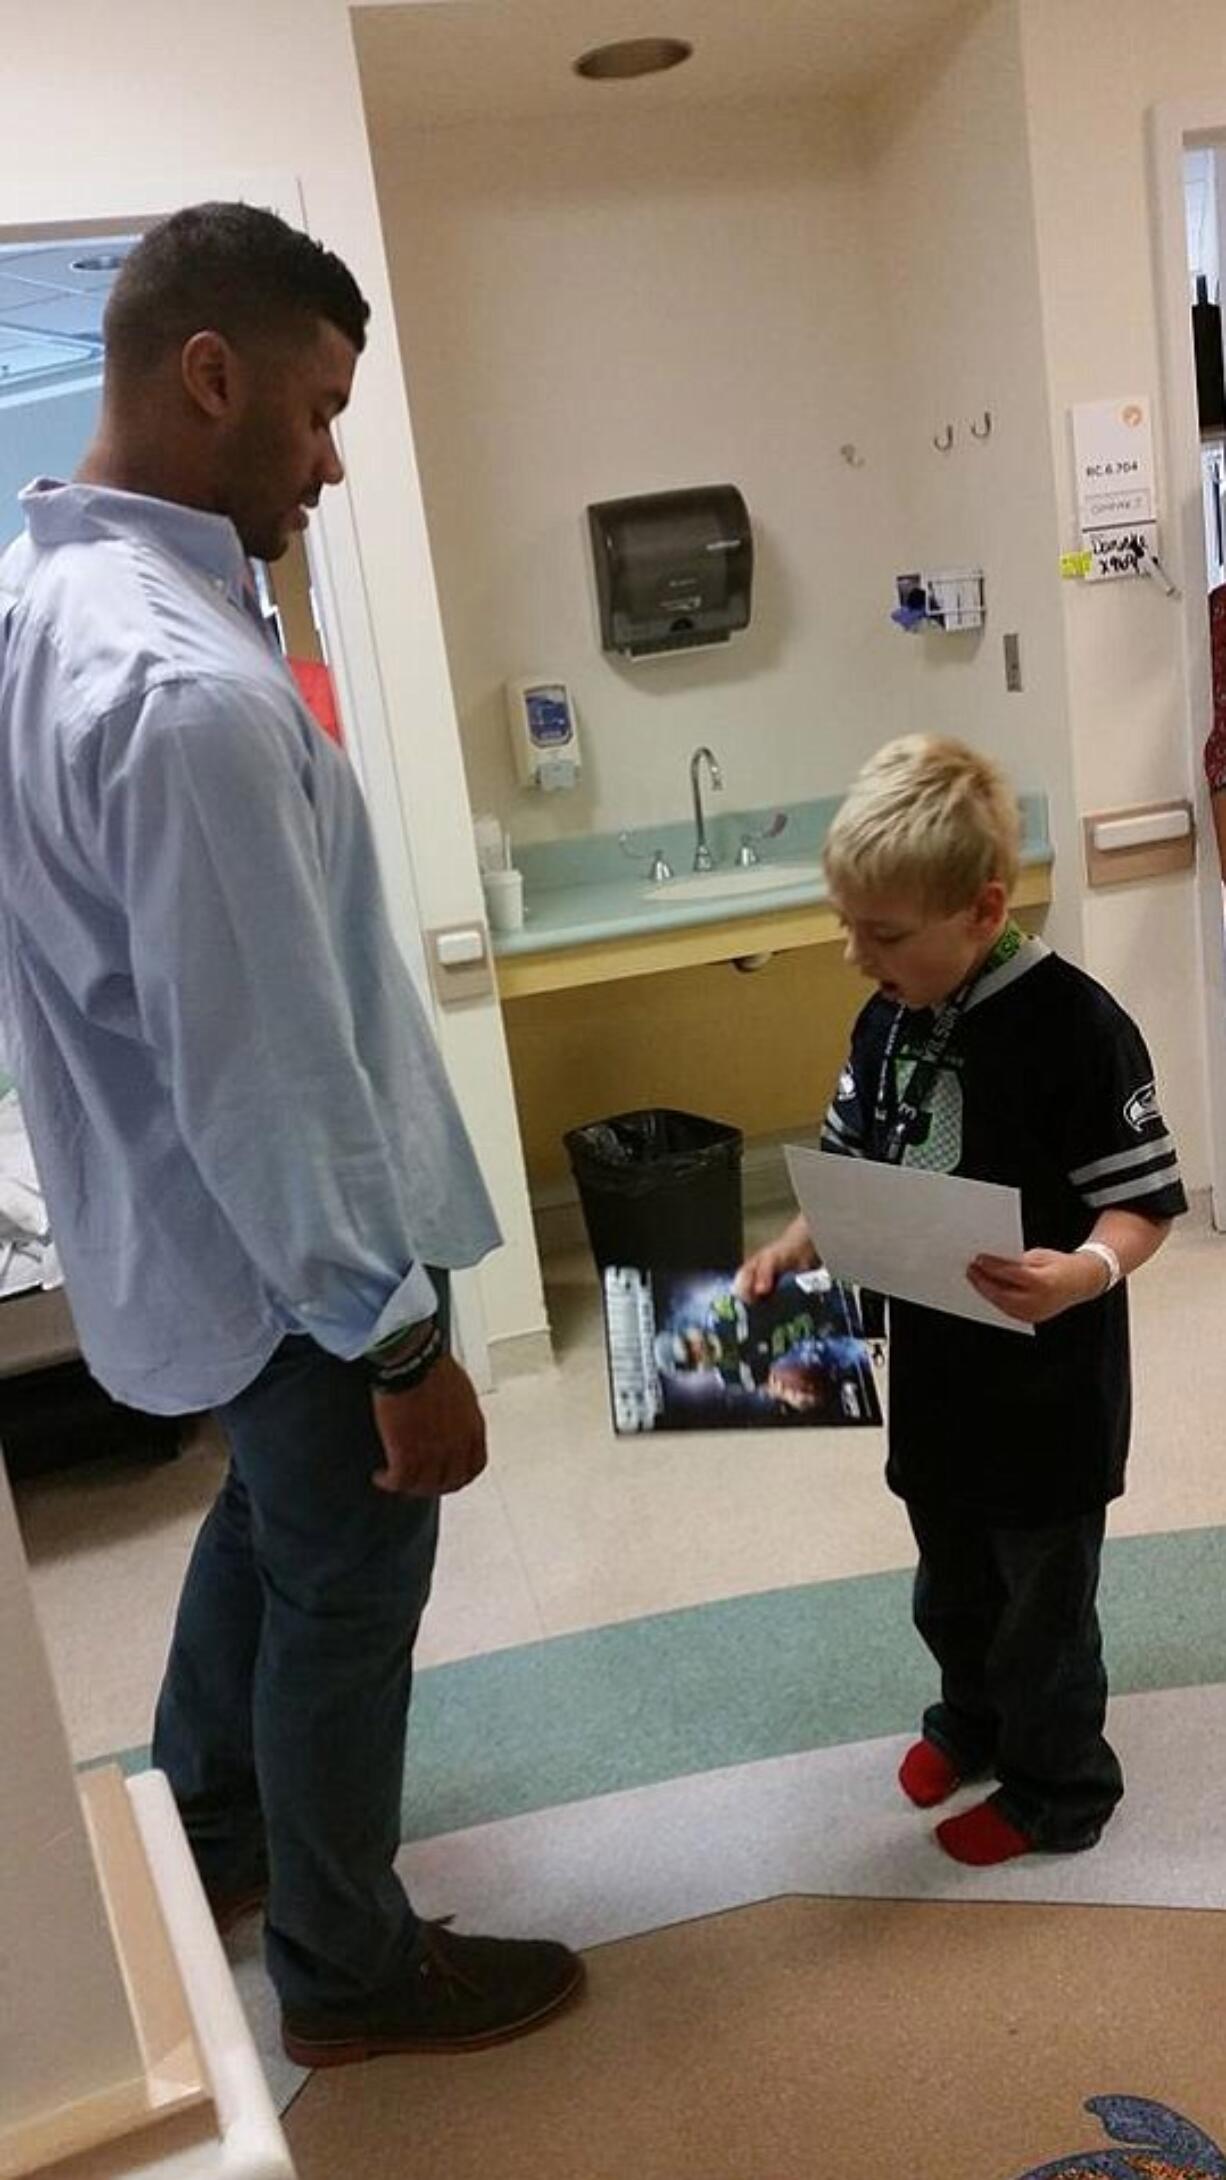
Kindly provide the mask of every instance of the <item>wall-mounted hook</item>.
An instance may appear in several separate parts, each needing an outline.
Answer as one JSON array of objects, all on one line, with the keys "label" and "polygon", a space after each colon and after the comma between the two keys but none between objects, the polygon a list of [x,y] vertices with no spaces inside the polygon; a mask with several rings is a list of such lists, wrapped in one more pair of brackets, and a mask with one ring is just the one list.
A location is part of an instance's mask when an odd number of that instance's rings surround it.
[{"label": "wall-mounted hook", "polygon": [[972,436],[981,441],[987,440],[991,435],[993,427],[993,419],[990,411],[985,409],[979,424],[972,421],[969,427]]},{"label": "wall-mounted hook", "polygon": [[840,455],[849,466],[856,468],[865,466],[865,460],[853,443],[843,443],[839,449]]},{"label": "wall-mounted hook", "polygon": [[944,453],[950,451],[954,442],[954,426],[950,423],[946,423],[943,434],[933,436],[933,444],[937,451]]}]

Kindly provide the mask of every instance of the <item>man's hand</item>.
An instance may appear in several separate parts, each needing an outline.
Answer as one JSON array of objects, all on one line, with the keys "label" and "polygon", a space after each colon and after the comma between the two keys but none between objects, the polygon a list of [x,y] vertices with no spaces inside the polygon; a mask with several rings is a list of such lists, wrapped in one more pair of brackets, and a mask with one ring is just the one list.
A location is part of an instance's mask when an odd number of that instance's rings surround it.
[{"label": "man's hand", "polygon": [[978,1293],[1011,1318],[1025,1323],[1040,1324],[1073,1306],[1095,1298],[1107,1289],[1106,1268],[1099,1258],[1089,1253],[1031,1249],[1015,1260],[985,1255],[975,1258],[967,1268],[967,1280]]},{"label": "man's hand", "polygon": [[435,1364],[417,1386],[401,1392],[372,1392],[373,1412],[385,1455],[385,1467],[372,1475],[375,1487],[391,1494],[429,1497],[457,1493],[481,1475],[487,1462],[485,1424],[477,1398],[468,1376],[449,1354]]}]

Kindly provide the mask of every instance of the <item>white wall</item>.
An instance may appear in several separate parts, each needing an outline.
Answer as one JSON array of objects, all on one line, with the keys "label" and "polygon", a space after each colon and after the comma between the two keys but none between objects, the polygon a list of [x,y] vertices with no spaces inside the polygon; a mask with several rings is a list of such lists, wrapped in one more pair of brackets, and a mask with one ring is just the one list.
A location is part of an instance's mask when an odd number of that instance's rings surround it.
[{"label": "white wall", "polygon": [[[476,806],[501,809],[521,839],[639,824],[685,814],[689,750],[708,739],[721,759],[732,805],[837,792],[866,753],[896,728],[908,661],[888,618],[899,548],[889,467],[882,291],[871,266],[862,130],[843,112],[727,106],[571,124],[473,124],[430,132],[374,131],[372,144],[468,774]],[[759,547],[753,627],[721,651],[634,667],[609,661],[598,648],[584,510],[591,500],[728,479],[745,491]],[[587,770],[581,791],[551,798],[515,789],[501,699],[503,678],[536,672],[568,677],[582,709]],[[857,442],[867,461],[854,471],[839,455],[842,442]]]},{"label": "white wall", "polygon": [[[1059,520],[1058,549],[1075,543],[1075,500],[1067,418],[1071,404],[1124,394],[1153,394],[1161,461],[1160,339],[1145,131],[1147,110],[1160,100],[1219,101],[1226,127],[1226,23],[1219,0],[1168,0],[1160,10],[1137,0],[1026,0],[1020,8]],[[1197,778],[1196,743],[1209,729],[1207,720],[1189,736],[1178,608],[1151,583],[1060,587],[1067,653],[1071,739],[1079,803],[1087,810],[1190,794]],[[1092,894],[1086,902],[1087,965],[1125,999],[1142,1021],[1156,1052],[1186,1168],[1197,1184],[1206,1178],[1208,1153],[1204,1098],[1204,1017],[1196,938],[1196,899],[1191,878]],[[1167,505],[1167,536],[1176,529]],[[1196,585],[1200,570],[1182,571]]]},{"label": "white wall", "polygon": [[[686,810],[685,759],[697,739],[712,740],[736,798],[761,802],[841,789],[863,756],[889,734],[911,724],[963,734],[1003,758],[1020,788],[1048,792],[1061,865],[1052,934],[1079,954],[1082,894],[1068,734],[1062,616],[1053,573],[1056,523],[1019,36],[1010,10],[991,8],[907,68],[868,111],[718,106],[586,125],[471,124],[428,132],[375,127],[372,143],[470,786],[477,806],[501,809],[521,838],[638,824]],[[604,659],[596,644],[583,510],[590,499],[727,475],[744,487],[759,531],[760,575],[754,628],[725,654],[632,668]],[[535,671],[569,676],[583,709],[589,770],[581,793],[548,799],[515,789],[500,694],[503,677]],[[982,562],[989,577],[989,625],[982,639],[903,636],[888,622],[894,574],[909,566]],[[1025,690],[1005,693],[1001,635],[1020,634]],[[931,439],[948,419],[958,428],[954,452],[942,458]],[[967,428],[988,408],[995,428],[983,444]]]},{"label": "white wall", "polygon": [[[254,193],[265,175],[272,198],[298,177],[310,227],[349,262],[374,307],[372,334],[343,437],[382,690],[390,713],[422,922],[428,926],[479,914],[481,906],[460,756],[413,455],[347,11],[342,0],[219,0],[206,10],[167,8],[154,0],[62,0],[50,18],[32,7],[5,9],[5,81],[21,91],[6,101],[4,222],[118,218],[168,208],[204,194]],[[491,1337],[539,1329],[543,1311],[500,1017],[492,1000],[439,1023],[444,1049],[509,1239],[481,1278]]]},{"label": "white wall", "polygon": [[[1012,8],[990,5],[888,85],[871,107],[873,199],[881,342],[889,372],[894,468],[900,496],[899,566],[981,565],[985,569],[987,617],[981,636],[920,633],[907,639],[908,723],[916,729],[954,733],[996,756],[1021,790],[1046,789],[1056,850],[1055,894],[1046,933],[1075,959],[1082,954],[1082,867],[1072,779],[1062,612],[1056,568],[1056,514],[1020,41]],[[1022,692],[1006,690],[1002,642],[1006,630],[1020,637]],[[949,425],[955,435],[948,453],[933,445]]]}]

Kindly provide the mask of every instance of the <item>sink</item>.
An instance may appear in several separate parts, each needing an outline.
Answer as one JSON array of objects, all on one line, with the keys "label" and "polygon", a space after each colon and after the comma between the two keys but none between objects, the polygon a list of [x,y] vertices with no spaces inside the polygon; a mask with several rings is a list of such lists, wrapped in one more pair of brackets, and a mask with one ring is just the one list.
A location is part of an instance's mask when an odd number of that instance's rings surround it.
[{"label": "sink", "polygon": [[816,885],[819,874],[815,858],[812,862],[763,862],[746,868],[734,867],[682,875],[662,882],[649,884],[642,889],[642,898],[662,906],[674,902],[745,898],[769,891],[801,885]]}]

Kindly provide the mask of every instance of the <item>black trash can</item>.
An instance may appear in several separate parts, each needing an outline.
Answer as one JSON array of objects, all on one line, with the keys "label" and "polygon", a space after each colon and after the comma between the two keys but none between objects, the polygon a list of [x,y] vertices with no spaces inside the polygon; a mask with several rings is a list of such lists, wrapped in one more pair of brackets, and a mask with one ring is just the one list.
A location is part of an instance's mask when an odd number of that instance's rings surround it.
[{"label": "black trash can", "polygon": [[660,1108],[620,1114],[569,1131],[564,1138],[579,1193],[591,1249],[599,1271],[612,1264],[643,1269],[732,1269],[743,1257],[741,1166],[743,1139],[741,1131],[712,1119]]}]

